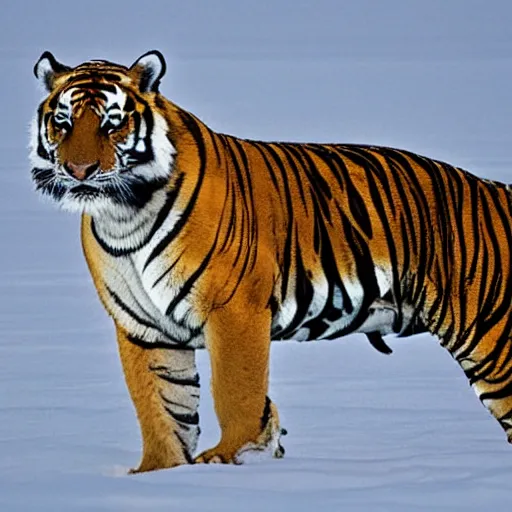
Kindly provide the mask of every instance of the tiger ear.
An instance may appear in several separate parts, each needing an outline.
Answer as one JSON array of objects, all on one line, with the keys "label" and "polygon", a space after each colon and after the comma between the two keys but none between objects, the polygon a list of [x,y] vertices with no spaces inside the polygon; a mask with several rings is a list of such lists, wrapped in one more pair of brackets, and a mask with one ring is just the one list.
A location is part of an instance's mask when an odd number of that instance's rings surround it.
[{"label": "tiger ear", "polygon": [[72,68],[61,63],[56,60],[52,53],[45,51],[34,66],[34,73],[37,79],[41,82],[48,92],[51,92],[54,86],[56,77],[62,73],[71,71]]},{"label": "tiger ear", "polygon": [[138,86],[141,92],[158,92],[158,88],[160,84],[160,80],[164,76],[166,69],[166,63],[162,53],[156,50],[152,50],[143,55],[131,66],[129,70]]}]

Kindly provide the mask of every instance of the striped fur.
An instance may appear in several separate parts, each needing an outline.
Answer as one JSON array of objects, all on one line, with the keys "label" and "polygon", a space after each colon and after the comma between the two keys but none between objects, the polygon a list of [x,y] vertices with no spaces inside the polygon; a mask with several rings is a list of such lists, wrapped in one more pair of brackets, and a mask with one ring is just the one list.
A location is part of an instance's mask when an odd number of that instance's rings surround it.
[{"label": "striped fur", "polygon": [[[390,352],[381,335],[394,333],[404,337],[424,330],[436,335],[466,373],[474,390],[512,439],[512,288],[511,284],[512,196],[509,186],[479,178],[459,168],[403,150],[348,144],[310,144],[258,142],[213,132],[198,119],[163,97],[157,89],[166,66],[161,55],[151,51],[129,68],[99,60],[72,69],[52,61],[46,53],[36,67],[36,74],[50,90],[34,123],[32,144],[33,176],[38,189],[66,207],[83,211],[82,234],[84,252],[101,299],[125,339],[146,351],[193,354],[194,349],[207,347],[212,361],[212,390],[222,432],[220,444],[197,457],[198,461],[238,462],[248,446],[257,451],[272,445],[274,455],[281,453],[277,410],[267,397],[269,341],[285,339],[308,340],[335,338],[362,331],[379,351]],[[188,376],[179,384],[173,357],[165,355],[166,366],[145,369],[171,387],[159,392],[160,415],[167,413],[181,438],[179,424],[197,425],[197,404],[190,394],[195,377]],[[190,459],[196,435],[165,461],[145,466],[169,467]],[[126,375],[133,399],[137,376]],[[70,170],[88,168],[91,176],[73,175]],[[137,411],[145,405],[135,397]]]}]

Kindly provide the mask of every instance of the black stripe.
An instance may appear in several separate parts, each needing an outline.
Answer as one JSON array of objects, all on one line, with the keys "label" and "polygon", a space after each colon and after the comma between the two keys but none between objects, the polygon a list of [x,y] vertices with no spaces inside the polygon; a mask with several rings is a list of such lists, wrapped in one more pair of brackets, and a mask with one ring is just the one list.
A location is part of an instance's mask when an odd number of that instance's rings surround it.
[{"label": "black stripe", "polygon": [[[169,315],[176,307],[188,294],[196,282],[206,269],[219,243],[220,233],[223,227],[223,222],[228,198],[227,194],[224,198],[224,202],[222,207],[221,214],[213,241],[209,251],[204,257],[201,263],[197,268],[187,279],[183,284],[177,294],[166,309],[166,315]],[[239,273],[239,278],[233,290],[224,303],[227,303],[232,297],[242,278],[245,268]],[[201,328],[196,331],[199,332]]]},{"label": "black stripe", "polygon": [[210,137],[216,156],[218,165],[220,166],[222,162],[221,154],[220,149],[218,143],[218,134],[215,133],[208,129],[208,133]]},{"label": "black stripe", "polygon": [[168,398],[165,395],[161,390],[159,393],[160,397],[167,405],[180,407],[184,409],[191,410],[195,410],[195,407],[186,405],[175,401]]},{"label": "black stripe", "polygon": [[321,174],[304,146],[290,146],[289,150],[301,164],[301,169],[308,180],[310,185],[310,198],[318,203],[323,214],[329,223],[331,222],[330,213],[329,202],[332,198],[331,188]]},{"label": "black stripe", "polygon": [[[361,166],[362,170],[365,172],[373,207],[379,216],[386,240],[389,253],[389,259],[392,277],[393,303],[397,305],[399,312],[396,319],[397,326],[402,324],[402,319],[401,306],[402,302],[397,251],[393,232],[390,226],[389,212],[384,202],[379,186],[383,187],[386,192],[387,199],[393,203],[392,195],[390,189],[390,185],[386,177],[380,164],[378,168],[370,161],[353,152],[347,151],[343,148],[342,154],[347,160],[352,161],[357,165]],[[348,228],[355,234],[350,222],[345,218],[345,214],[340,210],[340,216],[345,223],[345,229]],[[373,261],[370,257],[365,259],[368,263],[372,265],[372,282],[376,283],[375,278]],[[368,268],[361,267],[359,262],[357,262],[360,269],[357,276],[362,276],[368,272]],[[365,297],[368,307],[379,294],[377,291],[377,295],[370,299],[365,292]],[[366,245],[365,252],[369,251],[367,245],[364,241],[362,246]],[[351,249],[357,252],[357,244]],[[363,319],[361,318],[357,321],[362,323]],[[394,206],[389,206],[394,212]],[[370,288],[375,289],[374,284]]]},{"label": "black stripe", "polygon": [[195,350],[194,348],[184,345],[182,341],[171,339],[170,338],[170,342],[161,341],[149,342],[133,335],[129,334],[127,336],[128,341],[140,347],[149,350],[158,349],[173,350],[177,350],[181,351],[184,350],[191,351]]},{"label": "black stripe", "polygon": [[96,228],[94,219],[92,217],[90,224],[91,231],[97,243],[99,244],[103,251],[114,257],[118,257],[125,256],[133,252],[132,248],[126,248],[128,249],[120,248],[115,248],[107,244],[99,235]]},{"label": "black stripe", "polygon": [[148,257],[143,268],[143,272],[154,259],[158,257],[171,242],[181,231],[186,223],[197,201],[205,173],[206,165],[206,153],[204,141],[201,131],[198,125],[192,117],[181,111],[181,116],[184,123],[193,137],[198,151],[200,164],[198,180],[194,189],[192,196],[189,201],[179,220],[178,220],[173,228],[155,247]]},{"label": "black stripe", "polygon": [[181,251],[181,252],[170,266],[155,280],[151,288],[155,288],[166,276],[168,276],[179,262],[183,256],[186,251],[185,250],[185,249]]},{"label": "black stripe", "polygon": [[261,423],[261,429],[264,430],[269,420],[271,412],[271,402],[270,398],[266,395],[265,402],[265,403],[261,420],[260,425]]},{"label": "black stripe", "polygon": [[189,414],[185,413],[183,414],[174,412],[170,407],[164,405],[164,408],[175,421],[182,425],[199,425],[199,414],[197,413]]},{"label": "black stripe", "polygon": [[[123,78],[116,74],[103,71],[98,71],[94,68],[83,68],[79,67],[80,72],[69,79],[69,84],[76,86],[75,82],[85,80],[97,79],[116,82],[121,82]],[[126,68],[122,68],[123,72]],[[118,67],[122,66],[115,66]]]},{"label": "black stripe", "polygon": [[116,248],[111,246],[101,238],[96,228],[94,219],[91,219],[91,231],[95,239],[103,250],[110,255],[114,257],[120,257],[128,255],[139,250],[148,244],[158,230],[163,224],[169,215],[176,201],[183,182],[183,174],[180,174],[177,178],[175,186],[171,190],[167,191],[166,198],[163,206],[159,211],[151,229],[141,242],[132,247],[124,248]]},{"label": "black stripe", "polygon": [[251,262],[249,267],[249,271],[253,270],[256,260],[258,245],[258,224],[256,220],[256,213],[254,195],[251,174],[250,163],[247,157],[246,151],[238,139],[234,138],[233,141],[235,147],[237,148],[238,152],[241,157],[244,171],[245,171],[244,176],[248,193],[248,199],[250,207],[248,210],[249,238],[248,247],[249,245],[249,252],[248,257]]},{"label": "black stripe", "polygon": [[42,141],[41,130],[42,125],[44,124],[44,132],[46,133],[48,122],[51,116],[50,112],[44,115],[43,114],[43,104],[41,104],[38,109],[38,119],[37,123],[38,131],[38,139],[37,152],[38,156],[45,160],[49,161],[54,162],[54,158],[47,152],[44,146]]},{"label": "black stripe", "polygon": [[170,373],[159,373],[157,368],[151,368],[152,372],[153,370],[159,378],[171,384],[181,386],[190,386],[196,388],[200,388],[200,379],[198,373],[192,378],[185,378],[175,377]]},{"label": "black stripe", "polygon": [[[290,169],[295,178],[295,180],[306,216],[308,215],[308,202],[307,202],[303,186],[303,177],[300,169],[292,153],[291,149],[291,145],[287,144],[278,144],[277,147],[283,152],[288,164],[288,169]],[[290,181],[290,177],[287,172],[288,181]]]},{"label": "black stripe", "polygon": [[190,291],[199,277],[200,277],[208,265],[216,247],[222,222],[222,218],[221,218],[213,244],[201,263],[193,273],[189,276],[167,308],[165,314],[168,315],[172,312],[181,300],[183,300]]},{"label": "black stripe", "polygon": [[[409,295],[411,303],[417,308],[420,301],[420,297],[425,287],[426,274],[430,271],[435,254],[434,245],[434,221],[431,219],[429,203],[423,190],[424,185],[420,183],[417,170],[415,170],[408,159],[411,155],[397,151],[385,149],[383,153],[388,162],[394,162],[397,172],[399,172],[401,180],[406,180],[409,185],[409,193],[413,196],[417,214],[415,217],[419,224],[419,244],[418,253],[419,257],[422,262],[418,267],[415,277],[415,282],[416,286],[411,286],[411,291]],[[422,159],[418,157],[418,160],[411,160],[425,172]],[[404,268],[404,273],[410,269]]]},{"label": "black stripe", "polygon": [[[178,431],[174,431],[174,433],[180,444],[182,448],[183,452],[183,454],[188,464],[194,464],[194,460],[190,452],[189,448],[187,444]],[[198,429],[198,436],[199,434],[199,427]]]},{"label": "black stripe", "polygon": [[218,248],[220,253],[227,253],[232,246],[236,236],[237,226],[236,192],[233,183],[230,184],[230,176],[228,172],[226,172],[226,190],[226,204],[230,199],[231,207],[229,213],[229,217],[230,221],[228,224],[227,228],[222,245]]},{"label": "black stripe", "polygon": [[371,251],[359,232],[350,222],[347,216],[342,213],[341,216],[343,228],[343,233],[352,253],[356,266],[357,277],[363,289],[363,299],[360,308],[355,317],[350,324],[341,331],[343,333],[349,333],[360,327],[368,317],[368,313],[370,306],[379,296],[380,292],[375,272],[375,265],[372,258]]},{"label": "black stripe", "polygon": [[279,155],[271,145],[264,144],[260,144],[261,150],[269,153],[273,161],[280,172],[286,205],[287,224],[286,231],[286,236],[284,244],[284,250],[281,265],[282,278],[281,279],[281,303],[285,300],[287,293],[292,252],[293,231],[295,223],[293,216],[293,204],[289,184],[289,180],[286,169]]},{"label": "black stripe", "polygon": [[[161,332],[158,326],[145,319],[141,317],[122,301],[120,297],[112,290],[107,286],[106,287],[107,291],[118,307],[124,311],[127,314],[134,320],[141,325],[155,330]],[[151,316],[144,312],[144,313],[149,317]]]},{"label": "black stripe", "polygon": [[[296,278],[295,295],[295,299],[297,307],[295,314],[289,325],[284,328],[282,332],[278,335],[283,338],[292,337],[307,317],[308,311],[314,296],[314,289],[305,267],[301,252],[300,246],[296,242],[295,250],[295,274]],[[295,237],[296,241],[298,240],[297,226],[296,228]]]},{"label": "black stripe", "polygon": [[251,141],[244,141],[258,151],[263,160],[273,185],[282,201],[281,191],[278,184],[276,175],[267,157],[262,149],[262,144]]},{"label": "black stripe", "polygon": [[506,398],[512,396],[512,381],[504,386],[496,390],[492,391],[488,391],[483,393],[478,396],[482,402],[489,399],[494,400]]},{"label": "black stripe", "polygon": [[246,267],[250,253],[251,241],[248,228],[251,223],[251,215],[247,201],[246,195],[246,191],[243,168],[239,164],[233,148],[231,144],[236,147],[235,141],[230,137],[224,137],[223,141],[225,148],[231,157],[231,161],[233,165],[238,185],[238,190],[233,183],[232,185],[233,193],[233,202],[236,198],[241,197],[243,205],[241,212],[240,241],[233,263],[233,268],[237,265],[243,251],[245,256],[243,267]]},{"label": "black stripe", "polygon": [[[345,174],[343,177],[341,172],[345,166],[345,165],[340,156],[336,151],[335,147],[317,144],[306,144],[304,148],[314,153],[317,157],[321,159],[328,168],[335,179],[339,187],[341,192],[343,192],[345,188],[344,181],[347,177],[345,168]],[[330,184],[328,188],[331,188]]]},{"label": "black stripe", "polygon": [[75,83],[72,87],[81,90],[91,90],[98,91],[98,96],[105,100],[108,98],[100,91],[106,91],[115,94],[117,91],[116,86],[106,82],[90,81],[86,81],[88,82]]}]

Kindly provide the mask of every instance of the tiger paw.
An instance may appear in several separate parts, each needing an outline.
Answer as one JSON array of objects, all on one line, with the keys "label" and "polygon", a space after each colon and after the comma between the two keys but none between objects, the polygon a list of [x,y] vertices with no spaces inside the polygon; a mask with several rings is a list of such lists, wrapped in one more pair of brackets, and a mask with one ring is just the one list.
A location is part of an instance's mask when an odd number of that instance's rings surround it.
[{"label": "tiger paw", "polygon": [[287,435],[287,431],[279,426],[277,416],[271,417],[266,427],[255,442],[248,442],[239,449],[235,455],[235,458],[238,464],[246,463],[261,460],[268,458],[284,458],[285,450],[281,443],[281,436]]},{"label": "tiger paw", "polygon": [[195,463],[216,464],[240,464],[236,458],[234,452],[230,450],[223,449],[220,444],[215,447],[208,450],[206,450],[196,457],[194,461]]},{"label": "tiger paw", "polygon": [[226,443],[220,443],[215,447],[205,451],[195,458],[195,463],[201,463],[242,464],[271,457],[276,458],[281,458],[285,455],[285,450],[280,441],[281,437],[287,434],[287,431],[280,426],[278,413],[274,404],[270,402],[268,417],[265,426],[255,441],[250,441],[235,449]]},{"label": "tiger paw", "polygon": [[280,429],[277,436],[261,438],[261,435],[256,442],[249,442],[245,444],[235,452],[223,449],[221,445],[219,445],[203,452],[195,458],[194,463],[219,464],[233,464],[238,465],[256,461],[271,457],[276,458],[282,458],[286,452],[280,441],[280,436],[283,435],[283,430]]}]

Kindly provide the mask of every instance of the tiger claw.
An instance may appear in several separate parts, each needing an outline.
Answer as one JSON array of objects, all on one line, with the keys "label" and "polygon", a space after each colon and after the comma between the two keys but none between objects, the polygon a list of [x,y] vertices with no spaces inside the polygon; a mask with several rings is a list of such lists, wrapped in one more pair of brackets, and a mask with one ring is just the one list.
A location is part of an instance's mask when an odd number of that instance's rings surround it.
[{"label": "tiger claw", "polygon": [[197,457],[194,461],[195,464],[222,464],[226,463],[226,462],[222,456],[218,455],[213,455],[210,457],[208,457],[203,454],[203,455]]}]

